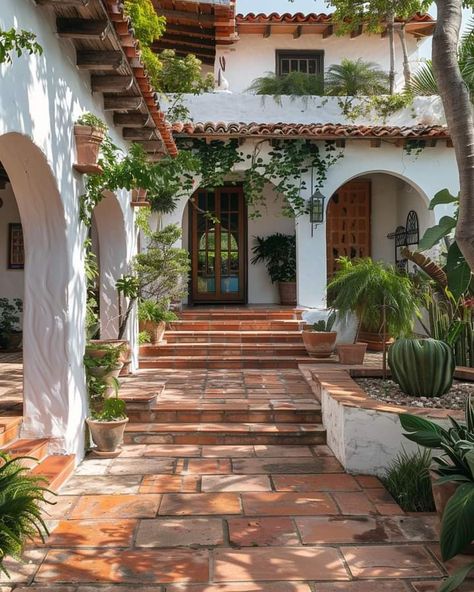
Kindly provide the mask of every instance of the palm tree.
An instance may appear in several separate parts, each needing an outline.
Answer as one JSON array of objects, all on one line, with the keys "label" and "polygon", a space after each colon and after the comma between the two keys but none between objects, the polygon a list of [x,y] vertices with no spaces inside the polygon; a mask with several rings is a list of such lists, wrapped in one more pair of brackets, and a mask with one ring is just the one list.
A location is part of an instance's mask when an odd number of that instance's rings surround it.
[{"label": "palm tree", "polygon": [[[472,21],[469,28],[462,39],[458,49],[458,61],[460,70],[463,78],[468,88],[472,98],[474,98],[474,21]],[[412,75],[411,82],[407,89],[412,93],[417,96],[435,95],[439,94],[439,91],[434,72],[432,61],[428,60],[417,72]]]},{"label": "palm tree", "polygon": [[372,62],[366,62],[360,58],[356,60],[352,60],[344,58],[340,64],[330,66],[326,75],[326,94],[340,96],[364,96],[388,93],[388,75],[378,67],[378,65]]},{"label": "palm tree", "polygon": [[324,81],[322,76],[304,73],[295,71],[288,74],[280,76],[273,73],[269,73],[254,80],[247,91],[260,95],[270,95],[274,97],[278,97],[283,95],[300,96],[322,95],[324,90]]}]

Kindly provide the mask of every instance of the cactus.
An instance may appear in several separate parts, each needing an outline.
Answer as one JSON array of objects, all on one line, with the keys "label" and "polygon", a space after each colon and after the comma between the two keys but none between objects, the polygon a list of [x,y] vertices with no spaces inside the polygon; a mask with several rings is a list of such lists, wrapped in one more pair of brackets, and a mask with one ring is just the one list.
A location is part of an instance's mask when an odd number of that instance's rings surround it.
[{"label": "cactus", "polygon": [[453,352],[450,346],[443,342],[433,339],[399,339],[390,347],[388,359],[393,378],[404,392],[410,395],[430,397],[440,396],[448,392],[452,385],[455,363]]}]

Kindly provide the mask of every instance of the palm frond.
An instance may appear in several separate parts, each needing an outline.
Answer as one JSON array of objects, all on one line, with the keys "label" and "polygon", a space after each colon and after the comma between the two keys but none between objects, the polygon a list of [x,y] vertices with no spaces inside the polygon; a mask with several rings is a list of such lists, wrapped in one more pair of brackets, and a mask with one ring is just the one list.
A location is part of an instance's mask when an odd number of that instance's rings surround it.
[{"label": "palm frond", "polygon": [[300,72],[292,72],[287,75],[279,76],[273,73],[269,73],[254,80],[247,90],[255,94],[262,95],[268,95],[276,97],[283,96],[319,96],[323,94],[324,90],[324,81],[322,76],[307,74]]},{"label": "palm frond", "polygon": [[439,94],[437,82],[434,73],[433,65],[431,60],[428,60],[425,64],[420,67],[417,71],[412,74],[409,86],[408,86],[407,90],[416,96],[430,96]]},{"label": "palm frond", "polygon": [[388,76],[375,62],[366,62],[360,58],[356,60],[343,59],[340,64],[335,64],[329,67],[326,74],[326,88],[327,94],[337,96],[367,96],[388,93]]}]

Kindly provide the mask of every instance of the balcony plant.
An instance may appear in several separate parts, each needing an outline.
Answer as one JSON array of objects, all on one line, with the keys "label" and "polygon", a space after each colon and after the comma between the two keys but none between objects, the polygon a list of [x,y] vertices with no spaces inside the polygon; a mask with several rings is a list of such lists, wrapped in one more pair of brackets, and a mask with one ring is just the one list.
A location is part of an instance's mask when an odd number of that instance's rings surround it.
[{"label": "balcony plant", "polygon": [[[99,379],[105,386],[101,392],[101,396],[108,398],[114,395],[118,387],[118,377],[123,366],[122,359],[123,355],[120,348],[116,347],[112,344],[105,344],[100,346],[102,348],[89,353],[84,354],[84,364],[88,381],[93,382]],[[102,355],[96,355],[99,351]]]},{"label": "balcony plant", "polygon": [[140,331],[144,331],[148,333],[150,337],[150,342],[154,345],[162,341],[166,328],[167,323],[177,319],[176,314],[169,310],[168,302],[159,303],[153,300],[146,299],[140,302],[138,308],[138,315]]},{"label": "balcony plant", "polygon": [[84,167],[93,167],[97,165],[100,148],[105,138],[108,129],[106,124],[98,117],[90,113],[85,113],[77,119],[74,128],[74,132],[76,144],[77,158],[77,165]]},{"label": "balcony plant", "polygon": [[[446,429],[425,418],[408,414],[400,414],[400,421],[406,438],[428,449],[441,450],[441,454],[433,458],[432,477],[433,490],[437,511],[441,521],[440,547],[443,561],[447,561],[459,554],[474,553],[474,399],[472,395],[466,400],[465,419],[459,422],[449,417],[450,427]],[[458,588],[467,576],[474,568],[474,561],[461,568],[441,585],[439,592],[452,592]]]},{"label": "balcony plant", "polygon": [[23,465],[24,457],[11,458],[4,453],[0,453],[0,525],[0,572],[9,577],[9,573],[3,561],[8,557],[19,559],[26,542],[33,541],[38,535],[43,543],[48,533],[48,529],[42,517],[42,511],[45,503],[53,503],[45,497],[50,493],[44,486],[44,479],[27,473],[29,469]]},{"label": "balcony plant", "polygon": [[306,326],[302,332],[302,338],[308,354],[312,357],[319,358],[329,358],[334,351],[337,337],[337,332],[332,330],[334,324],[336,319],[336,312],[332,310],[326,320],[319,320],[309,326]]},{"label": "balcony plant", "polygon": [[22,339],[22,332],[20,328],[20,319],[23,307],[22,306],[22,300],[18,298],[11,300],[7,298],[0,298],[0,349],[5,349],[9,350],[16,349],[20,346]]},{"label": "balcony plant", "polygon": [[328,286],[328,297],[333,307],[343,316],[351,313],[356,315],[358,322],[354,343],[350,344],[338,344],[337,349],[341,363],[350,364],[362,364],[368,343],[358,341],[362,325],[370,331],[381,333],[385,353],[385,344],[388,336],[401,336],[411,334],[418,309],[418,303],[410,278],[400,273],[392,266],[382,262],[376,262],[369,258],[356,259],[352,260],[346,257],[338,259],[339,268]]},{"label": "balcony plant", "polygon": [[264,237],[255,237],[255,243],[252,249],[254,257],[250,260],[253,265],[261,262],[265,264],[272,283],[277,283],[280,297],[280,304],[285,305],[296,305],[296,236],[277,233]]}]

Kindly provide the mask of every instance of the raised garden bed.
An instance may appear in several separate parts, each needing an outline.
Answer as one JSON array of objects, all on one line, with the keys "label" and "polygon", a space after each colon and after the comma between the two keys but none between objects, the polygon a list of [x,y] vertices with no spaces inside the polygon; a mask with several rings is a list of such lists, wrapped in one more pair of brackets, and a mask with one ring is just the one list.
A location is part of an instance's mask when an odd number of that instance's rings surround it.
[{"label": "raised garden bed", "polygon": [[375,378],[371,377],[361,378],[354,377],[355,381],[370,398],[387,403],[409,407],[440,409],[449,409],[460,410],[464,409],[466,399],[470,393],[474,393],[474,383],[470,382],[455,380],[450,391],[441,397],[417,397],[408,395],[399,388],[398,384],[389,379]]}]

